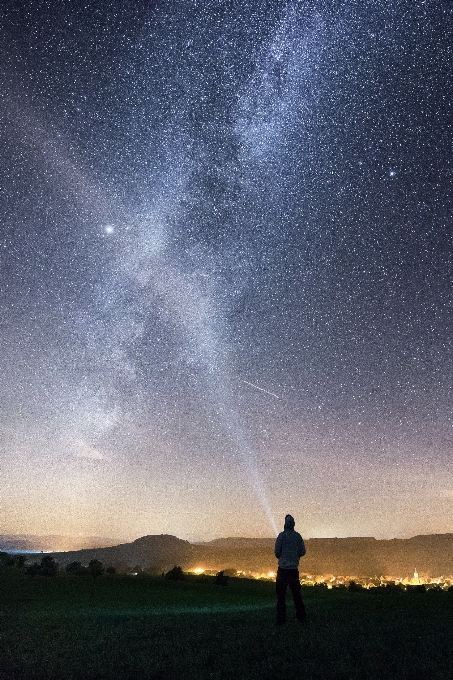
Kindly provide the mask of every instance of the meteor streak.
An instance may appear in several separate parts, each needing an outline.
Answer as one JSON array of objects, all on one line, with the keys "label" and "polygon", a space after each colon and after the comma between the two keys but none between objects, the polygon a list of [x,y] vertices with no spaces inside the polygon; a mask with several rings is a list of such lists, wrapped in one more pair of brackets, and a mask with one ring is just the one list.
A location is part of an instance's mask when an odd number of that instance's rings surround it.
[{"label": "meteor streak", "polygon": [[269,391],[254,384],[248,381],[244,380],[243,381],[244,383],[253,387],[274,397],[278,399],[280,399],[280,397],[274,393]]}]

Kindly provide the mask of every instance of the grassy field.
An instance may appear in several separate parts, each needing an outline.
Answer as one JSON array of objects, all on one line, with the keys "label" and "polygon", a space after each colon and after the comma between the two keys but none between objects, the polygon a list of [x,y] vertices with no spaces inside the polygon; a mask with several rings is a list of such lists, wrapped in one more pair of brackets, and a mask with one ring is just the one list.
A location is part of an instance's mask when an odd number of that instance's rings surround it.
[{"label": "grassy field", "polygon": [[428,680],[453,678],[453,592],[409,593],[379,589],[355,593],[314,587],[302,589],[310,620],[302,625],[293,620],[293,606],[288,592],[288,623],[280,628],[275,625],[274,583],[231,579],[227,587],[216,586],[213,582],[194,577],[182,582],[172,582],[162,578],[115,576],[103,576],[98,579],[95,592],[89,578],[63,575],[53,578],[27,576],[15,569],[0,572],[0,679],[147,679],[152,680],[195,679],[268,680],[333,679]]}]

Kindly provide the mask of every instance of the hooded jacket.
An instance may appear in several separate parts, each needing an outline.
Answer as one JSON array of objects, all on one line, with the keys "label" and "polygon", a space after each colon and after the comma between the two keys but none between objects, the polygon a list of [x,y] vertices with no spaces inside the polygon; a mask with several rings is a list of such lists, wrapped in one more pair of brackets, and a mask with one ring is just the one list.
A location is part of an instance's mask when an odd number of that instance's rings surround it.
[{"label": "hooded jacket", "polygon": [[295,523],[293,518],[288,514],[285,521],[284,531],[279,534],[276,540],[275,547],[275,555],[278,559],[278,567],[284,569],[298,569],[300,557],[304,556],[306,553],[304,542],[301,535],[294,530]]}]

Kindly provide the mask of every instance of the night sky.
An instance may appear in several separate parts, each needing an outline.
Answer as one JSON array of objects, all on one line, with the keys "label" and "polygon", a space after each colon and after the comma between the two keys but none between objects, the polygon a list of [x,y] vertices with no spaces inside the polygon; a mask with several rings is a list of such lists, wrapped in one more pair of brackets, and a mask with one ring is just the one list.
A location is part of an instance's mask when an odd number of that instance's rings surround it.
[{"label": "night sky", "polygon": [[223,536],[272,536],[290,511],[304,537],[351,536],[400,537],[453,531],[453,294],[452,142],[453,138],[453,3],[449,0],[291,0],[157,0],[9,0],[0,11],[1,63],[0,268],[1,379],[0,384],[0,533],[94,535],[133,539],[146,534],[170,533],[190,541]]}]

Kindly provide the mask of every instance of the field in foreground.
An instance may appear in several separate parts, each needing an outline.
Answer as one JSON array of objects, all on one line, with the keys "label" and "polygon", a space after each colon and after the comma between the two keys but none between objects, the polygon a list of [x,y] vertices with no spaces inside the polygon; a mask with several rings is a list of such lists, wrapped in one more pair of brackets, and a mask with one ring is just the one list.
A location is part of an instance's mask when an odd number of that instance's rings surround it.
[{"label": "field in foreground", "polygon": [[162,578],[115,576],[99,577],[94,593],[91,580],[81,577],[59,576],[55,578],[33,577],[12,570],[0,573],[0,680],[39,679],[130,680],[222,679],[267,680],[334,679],[427,680],[453,678],[453,593],[431,591],[427,593],[392,592],[388,589],[354,592],[313,587],[302,590],[310,620],[302,626],[293,619],[293,606],[288,592],[288,623],[281,627],[275,627],[273,583],[231,579],[227,587],[216,586],[212,581],[194,577],[182,582],[172,582]]}]

